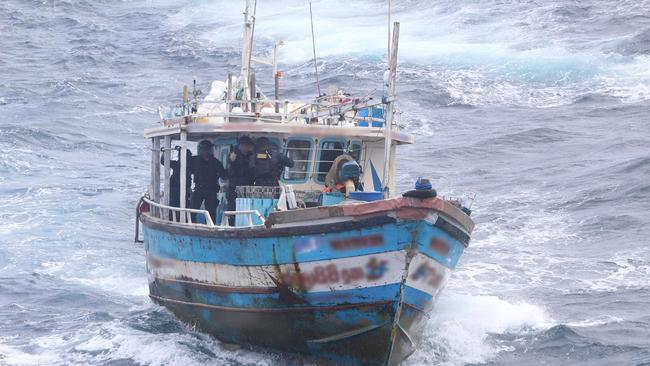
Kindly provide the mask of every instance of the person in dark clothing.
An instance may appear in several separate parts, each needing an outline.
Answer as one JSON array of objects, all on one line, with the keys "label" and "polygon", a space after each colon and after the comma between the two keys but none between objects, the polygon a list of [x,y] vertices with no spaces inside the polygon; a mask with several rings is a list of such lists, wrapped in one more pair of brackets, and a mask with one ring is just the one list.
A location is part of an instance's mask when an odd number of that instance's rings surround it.
[{"label": "person in dark clothing", "polygon": [[[254,182],[254,153],[253,155],[254,145],[253,140],[247,136],[243,136],[239,138],[238,145],[229,155],[229,162],[228,171],[229,181],[227,195],[227,207],[228,211],[236,211],[236,188],[240,186],[252,186]],[[235,216],[229,216],[229,224],[233,226],[235,222]]]},{"label": "person in dark clothing", "polygon": [[255,173],[254,186],[279,186],[279,179],[284,168],[287,167],[292,168],[294,164],[293,160],[290,158],[281,154],[278,150],[277,146],[264,137],[257,139],[255,146]]},{"label": "person in dark clothing", "polygon": [[[213,146],[211,142],[207,140],[202,140],[198,146],[198,156],[193,156],[190,162],[190,168],[194,178],[194,190],[191,195],[190,200],[190,206],[194,209],[199,209],[203,203],[205,208],[209,213],[214,223],[216,223],[216,209],[219,204],[217,194],[220,188],[219,183],[219,178],[225,179],[227,176],[226,172],[221,162],[213,156],[212,151]],[[193,215],[191,220],[195,221],[195,215]]]},{"label": "person in dark clothing", "polygon": [[[171,171],[169,197],[169,206],[176,207],[180,207],[180,147],[175,148],[179,152],[179,156],[177,160],[170,160],[170,167]],[[191,172],[189,167],[192,154],[190,150],[186,148],[186,194],[185,201],[187,206],[190,190],[191,192]],[[164,154],[160,161],[161,165],[164,165]],[[176,216],[176,220],[179,221],[179,214],[177,211]],[[169,215],[172,221],[172,211]]]}]

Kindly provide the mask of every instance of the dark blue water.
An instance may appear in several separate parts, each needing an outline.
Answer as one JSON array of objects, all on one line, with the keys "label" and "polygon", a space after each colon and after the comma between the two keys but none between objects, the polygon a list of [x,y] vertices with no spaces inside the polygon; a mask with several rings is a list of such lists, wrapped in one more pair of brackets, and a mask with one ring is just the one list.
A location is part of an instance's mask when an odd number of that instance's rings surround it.
[{"label": "dark blue water", "polygon": [[[426,330],[426,341],[407,365],[650,365],[650,36],[650,1],[452,1],[394,0],[394,19],[402,21],[399,68],[401,125],[417,135],[417,144],[399,150],[398,182],[403,190],[424,172],[443,195],[467,197],[475,193],[474,216],[478,223],[475,235]],[[196,77],[206,92],[210,82],[238,69],[242,5],[237,1],[170,1],[3,0],[0,4],[0,342],[0,365],[250,365],[303,364],[304,359],[265,351],[229,347],[190,329],[148,300],[142,247],[132,244],[134,204],[147,185],[149,157],[142,130],[155,124],[157,105],[179,98],[182,85]],[[363,94],[381,88],[386,42],[384,1],[314,1],[317,44],[322,82]],[[307,5],[305,1],[259,1],[256,34],[257,53],[268,54],[275,40],[285,40],[281,53],[283,96],[315,95]],[[270,69],[258,66],[257,75],[263,86],[271,85]]]}]

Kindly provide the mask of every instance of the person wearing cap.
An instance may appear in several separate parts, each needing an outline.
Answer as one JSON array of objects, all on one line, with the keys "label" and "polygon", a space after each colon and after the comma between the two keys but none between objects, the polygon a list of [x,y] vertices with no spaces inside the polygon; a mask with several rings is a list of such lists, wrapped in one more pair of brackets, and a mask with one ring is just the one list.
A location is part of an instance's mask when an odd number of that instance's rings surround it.
[{"label": "person wearing cap", "polygon": [[[177,160],[170,160],[170,167],[171,171],[169,197],[169,205],[173,207],[180,207],[180,147],[176,147],[179,157]],[[187,172],[186,177],[186,194],[185,201],[187,204],[192,180],[189,161],[190,162],[192,155],[191,150],[186,149],[186,169]],[[160,164],[164,166],[164,156],[161,156]],[[176,214],[176,221],[180,220],[178,211]],[[170,221],[172,218],[172,212],[169,213]]]},{"label": "person wearing cap", "polygon": [[262,137],[257,139],[255,146],[255,167],[254,171],[255,175],[254,182],[254,186],[279,186],[279,180],[283,170],[286,167],[292,168],[294,165],[294,161],[290,158],[282,154],[278,151],[277,145],[273,144],[268,138]]},{"label": "person wearing cap", "polygon": [[[198,155],[191,158],[190,163],[190,167],[194,180],[194,190],[190,197],[190,207],[194,209],[199,209],[202,204],[209,213],[213,221],[216,222],[216,209],[220,203],[216,195],[220,191],[219,178],[226,179],[227,173],[222,164],[218,159],[214,157],[212,152],[213,144],[207,140],[203,140],[198,145]],[[194,214],[192,220],[195,221]]]},{"label": "person wearing cap", "polygon": [[408,191],[403,194],[404,197],[409,197],[422,199],[433,198],[437,197],[437,193],[435,189],[433,189],[432,185],[429,179],[419,177],[416,181],[415,185],[415,189]]},{"label": "person wearing cap", "polygon": [[[238,144],[229,155],[229,160],[228,173],[229,181],[227,195],[227,207],[228,211],[236,211],[236,188],[240,186],[252,186],[254,182],[254,156],[253,152],[254,146],[253,140],[247,136],[241,136],[238,141]],[[230,226],[234,225],[235,220],[235,216],[229,216]]]}]

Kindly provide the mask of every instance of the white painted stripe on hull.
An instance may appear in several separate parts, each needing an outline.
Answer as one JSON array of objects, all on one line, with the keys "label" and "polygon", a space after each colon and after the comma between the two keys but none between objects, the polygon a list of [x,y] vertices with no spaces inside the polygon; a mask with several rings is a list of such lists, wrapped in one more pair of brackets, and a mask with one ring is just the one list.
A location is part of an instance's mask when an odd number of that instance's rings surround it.
[{"label": "white painted stripe on hull", "polygon": [[345,290],[387,285],[401,282],[406,263],[406,251],[394,251],[375,254],[294,264],[255,266],[238,266],[223,264],[183,261],[172,259],[156,257],[149,255],[147,261],[150,281],[156,278],[179,281],[190,281],[210,285],[237,288],[273,288],[277,286],[275,281],[281,282],[293,288],[299,288],[308,292],[317,292]]},{"label": "white painted stripe on hull", "polygon": [[413,258],[410,265],[409,274],[405,284],[428,294],[435,298],[444,287],[449,279],[452,270],[441,264],[437,261],[426,256],[418,252]]}]

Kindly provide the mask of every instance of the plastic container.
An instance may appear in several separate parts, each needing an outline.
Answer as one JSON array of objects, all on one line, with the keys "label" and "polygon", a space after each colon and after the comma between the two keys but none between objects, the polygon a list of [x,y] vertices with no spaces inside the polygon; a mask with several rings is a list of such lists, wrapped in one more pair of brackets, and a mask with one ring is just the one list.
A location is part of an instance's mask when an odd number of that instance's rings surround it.
[{"label": "plastic container", "polygon": [[335,205],[343,201],[344,201],[345,197],[341,193],[333,192],[323,192],[319,197],[319,205],[322,206],[328,206]]},{"label": "plastic container", "polygon": [[[238,211],[257,210],[262,216],[267,217],[277,204],[279,199],[263,198],[236,198],[236,210]],[[249,216],[253,225],[258,225],[262,224],[261,220],[255,215],[244,214],[235,215],[235,226],[239,227],[242,226],[247,226],[249,223]]]},{"label": "plastic container", "polygon": [[350,192],[349,194],[349,198],[352,199],[356,200],[369,202],[374,201],[381,200],[385,197],[383,197],[383,192],[371,191],[357,191],[355,192]]}]

